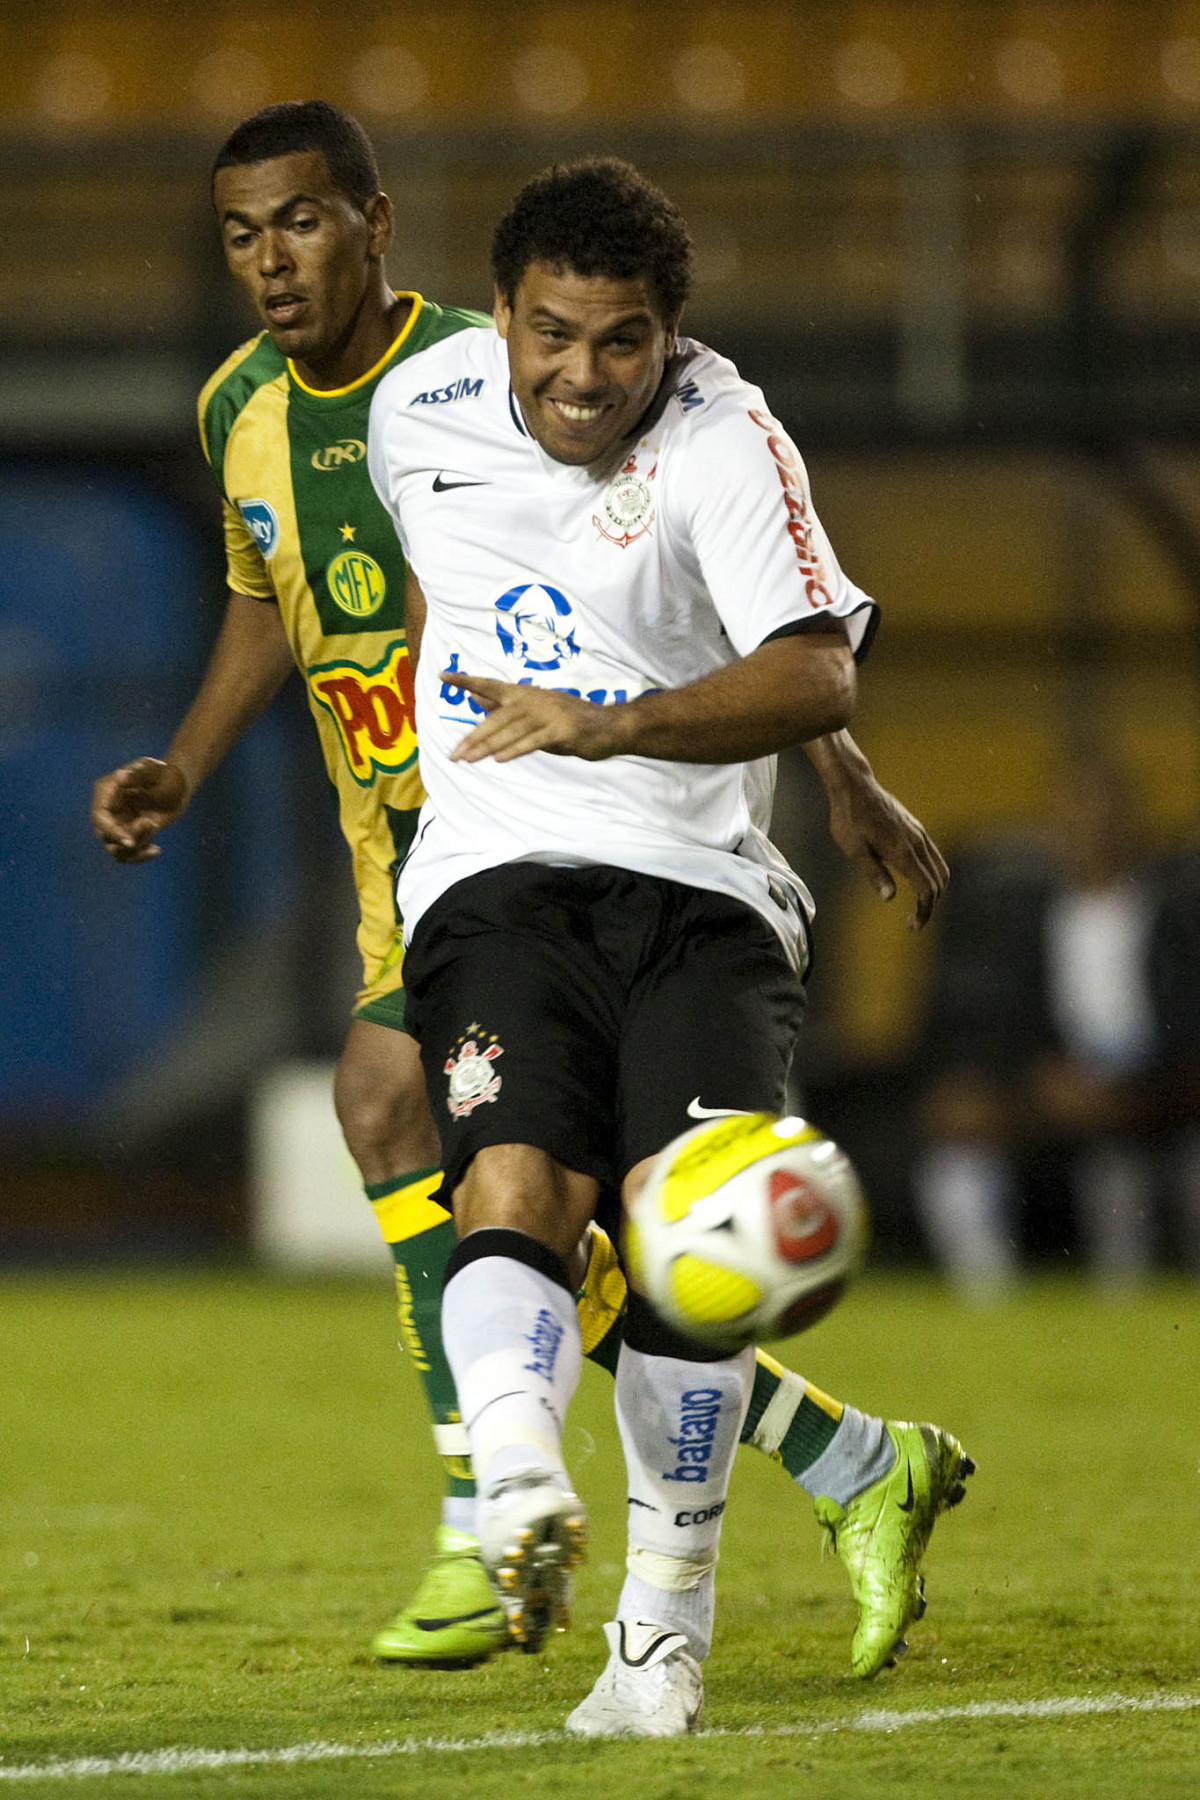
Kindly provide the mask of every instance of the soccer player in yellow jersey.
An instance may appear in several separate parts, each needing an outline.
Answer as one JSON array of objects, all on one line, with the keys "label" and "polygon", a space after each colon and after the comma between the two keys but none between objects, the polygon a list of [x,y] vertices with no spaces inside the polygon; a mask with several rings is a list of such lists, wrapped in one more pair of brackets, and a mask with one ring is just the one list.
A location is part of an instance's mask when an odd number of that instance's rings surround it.
[{"label": "soccer player in yellow jersey", "polygon": [[[439,1183],[437,1134],[429,1114],[417,1047],[404,1030],[403,936],[394,901],[394,869],[410,843],[421,801],[404,612],[405,561],[365,465],[368,409],[378,380],[413,353],[481,318],[391,288],[383,267],[393,222],[371,145],[356,122],[323,101],[271,106],[236,127],[215,160],[212,191],[228,264],[265,328],[217,369],[199,398],[201,440],[222,495],[229,589],[224,621],[197,693],[163,758],[140,757],[97,781],[91,810],[96,834],[117,861],[140,863],[160,854],[157,839],[296,667],[304,680],[355,871],[364,977],[337,1070],[334,1095],[342,1129],[395,1260],[403,1341],[423,1384],[448,1482],[436,1556],[409,1605],[373,1641],[382,1658],[432,1666],[478,1662],[507,1642],[507,1626],[476,1555],[473,1476],[439,1328],[442,1272],[455,1240],[448,1214],[430,1198]],[[938,1511],[962,1495],[957,1445],[943,1433],[873,1419],[835,1401],[761,1354],[743,1439],[774,1457],[811,1496],[849,1574],[860,1612],[851,1655],[858,1674],[872,1675],[889,1660],[922,1605],[919,1562]],[[944,862],[918,822],[880,787],[847,733],[806,746],[829,794],[833,837],[887,899],[895,892],[892,868],[913,887],[916,925],[927,920],[947,878]],[[579,1253],[584,1350],[614,1367],[625,1281],[601,1232]],[[440,388],[412,403],[452,407],[462,396]]]}]

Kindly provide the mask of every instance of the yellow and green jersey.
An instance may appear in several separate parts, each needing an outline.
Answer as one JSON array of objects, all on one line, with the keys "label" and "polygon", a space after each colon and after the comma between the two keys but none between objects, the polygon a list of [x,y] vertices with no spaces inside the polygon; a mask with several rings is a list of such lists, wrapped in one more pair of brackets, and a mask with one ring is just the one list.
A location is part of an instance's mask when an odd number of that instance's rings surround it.
[{"label": "yellow and green jersey", "polygon": [[412,293],[408,321],[381,361],[356,382],[335,391],[309,389],[266,332],[238,348],[204,385],[198,405],[202,445],[222,492],[229,587],[238,593],[278,604],[293,654],[304,679],[350,852],[360,908],[359,943],[365,973],[359,1014],[397,1025],[403,940],[394,900],[394,869],[411,840],[422,800],[404,610],[405,563],[393,524],[375,494],[365,461],[369,410],[376,385],[399,361],[468,326],[489,323],[483,314],[439,307]]}]

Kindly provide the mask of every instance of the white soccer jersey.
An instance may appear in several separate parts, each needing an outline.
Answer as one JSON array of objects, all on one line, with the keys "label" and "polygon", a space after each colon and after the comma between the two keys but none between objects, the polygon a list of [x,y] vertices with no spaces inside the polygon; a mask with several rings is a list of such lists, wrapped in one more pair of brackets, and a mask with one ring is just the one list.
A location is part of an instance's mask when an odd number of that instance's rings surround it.
[{"label": "white soccer jersey", "polygon": [[741,898],[763,915],[798,961],[812,898],[767,839],[776,759],[711,766],[627,756],[596,762],[538,752],[509,762],[449,763],[449,753],[484,712],[477,702],[440,679],[446,670],[564,690],[605,705],[693,682],[818,614],[843,619],[856,655],[866,650],[878,609],[845,577],[812,508],[803,463],[756,388],[742,380],[730,362],[684,339],[644,428],[601,470],[556,463],[527,431],[510,387],[506,344],[493,330],[467,329],[407,361],[381,381],[371,408],[369,468],[427,598],[428,614],[416,681],[417,730],[427,803],[400,881],[400,906],[409,934],[431,903],[458,880],[512,859],[611,864]]}]

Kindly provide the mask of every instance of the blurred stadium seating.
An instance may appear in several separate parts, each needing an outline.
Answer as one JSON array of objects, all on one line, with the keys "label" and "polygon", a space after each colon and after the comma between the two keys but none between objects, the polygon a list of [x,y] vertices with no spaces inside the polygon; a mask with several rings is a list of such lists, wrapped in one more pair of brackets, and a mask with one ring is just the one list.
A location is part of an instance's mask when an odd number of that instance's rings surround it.
[{"label": "blurred stadium seating", "polygon": [[119,8],[87,0],[16,0],[4,13],[4,112],[15,121],[60,129],[208,129],[270,100],[319,90],[362,112],[373,126],[601,123],[771,122],[903,113],[976,118],[1042,112],[1170,117],[1195,104],[1200,87],[1200,12],[1194,0],[760,0],[722,5],[686,0],[657,8],[616,0],[602,8],[572,0],[517,7],[456,0],[436,5],[347,0],[340,7],[127,0]]},{"label": "blurred stadium seating", "polygon": [[[91,775],[127,752],[158,747],[216,618],[221,567],[198,519],[216,520],[193,432],[193,393],[246,328],[221,267],[205,186],[210,156],[231,121],[268,100],[320,93],[356,111],[375,136],[399,218],[393,277],[443,299],[486,305],[490,227],[526,174],[551,158],[602,149],[632,156],[678,198],[698,242],[697,286],[687,322],[759,379],[810,459],[818,507],[850,572],[885,602],[887,627],[865,678],[860,733],[882,775],[946,841],[1038,815],[1058,746],[1088,735],[1122,752],[1163,844],[1194,830],[1200,781],[1200,0],[818,0],[785,4],[340,6],[12,3],[0,17],[0,448],[1,614],[16,712],[0,729],[6,874],[35,905],[27,944],[3,977],[0,1119],[77,1117],[83,1086],[96,1102],[190,1009],[182,995],[239,942],[239,921],[319,906],[320,859],[288,852],[290,813],[279,805],[304,722],[285,719],[228,781],[251,781],[226,831],[222,907],[192,908],[189,848],[137,883],[73,842]],[[796,770],[789,769],[782,829],[796,858],[814,869],[826,916],[806,1077],[826,1097],[873,1071],[902,1077],[920,997],[924,950],[829,863]],[[30,503],[35,480],[98,507],[107,491],[143,521],[122,545],[126,581],[85,588],[61,567],[60,510]],[[174,971],[138,999],[106,990],[97,972],[97,933],[109,945],[138,938],[150,968]],[[22,1051],[47,1004],[37,973],[51,956],[74,1009],[56,1014],[62,1053]],[[153,584],[165,596],[140,664],[115,681],[98,654],[116,617],[130,658],[150,623],[138,596]],[[20,656],[42,656],[28,594],[50,594],[46,684]],[[45,792],[33,843],[24,798],[37,771]],[[166,534],[132,578],[138,530]],[[325,1014],[333,1022],[351,977],[339,964]],[[135,475],[107,490],[95,467],[114,460]],[[55,938],[48,917],[80,919],[81,886],[90,922]],[[70,633],[53,598],[71,582]]]}]

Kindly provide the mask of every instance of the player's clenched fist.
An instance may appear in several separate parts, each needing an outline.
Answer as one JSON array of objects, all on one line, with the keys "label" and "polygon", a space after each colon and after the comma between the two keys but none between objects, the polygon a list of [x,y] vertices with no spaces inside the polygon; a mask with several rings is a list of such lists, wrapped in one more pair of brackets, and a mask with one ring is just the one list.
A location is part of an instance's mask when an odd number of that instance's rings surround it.
[{"label": "player's clenched fist", "polygon": [[120,862],[139,863],[160,855],[160,847],[152,841],[160,830],[180,817],[189,797],[187,782],[180,768],[153,757],[142,757],[100,778],[94,785],[91,809],[93,830],[110,855]]}]

